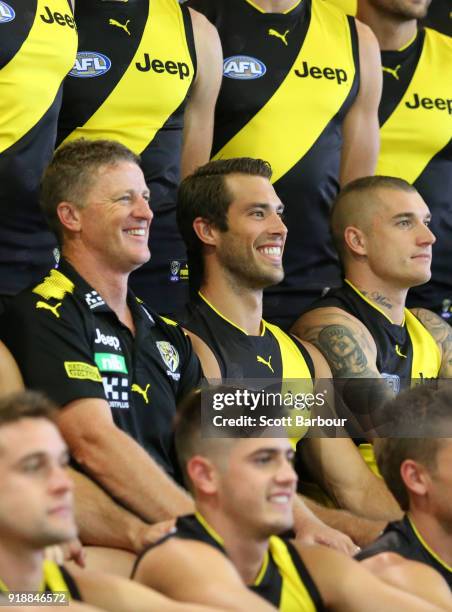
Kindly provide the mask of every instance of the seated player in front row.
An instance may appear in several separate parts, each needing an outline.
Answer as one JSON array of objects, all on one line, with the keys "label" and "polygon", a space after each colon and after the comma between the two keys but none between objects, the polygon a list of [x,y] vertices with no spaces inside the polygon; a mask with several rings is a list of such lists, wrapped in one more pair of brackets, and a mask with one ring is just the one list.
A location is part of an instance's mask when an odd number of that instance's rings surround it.
[{"label": "seated player in front row", "polygon": [[196,514],[177,519],[177,530],[142,555],[135,569],[134,578],[178,600],[217,606],[221,609],[235,609],[241,604],[243,609],[254,610],[250,595],[256,593],[281,610],[287,612],[311,612],[324,609],[347,612],[367,612],[452,610],[452,600],[447,586],[439,575],[431,569],[404,563],[396,564],[386,578],[413,591],[407,592],[379,579],[355,561],[329,548],[300,546],[277,535],[293,528],[292,500],[295,494],[297,477],[292,467],[293,451],[287,437],[261,437],[235,438],[231,427],[229,438],[208,437],[201,429],[201,393],[205,394],[204,401],[212,404],[213,396],[231,391],[231,387],[222,386],[191,394],[180,408],[176,428],[176,443],[178,454],[196,503]]},{"label": "seated player in front row", "polygon": [[374,444],[378,467],[384,479],[405,513],[403,520],[389,524],[384,533],[376,542],[363,550],[356,558],[365,559],[384,551],[393,551],[406,558],[422,562],[432,567],[440,573],[452,589],[452,388],[450,382],[442,381],[437,385],[418,386],[401,394],[385,406],[383,417],[390,427],[391,437],[376,439]]}]

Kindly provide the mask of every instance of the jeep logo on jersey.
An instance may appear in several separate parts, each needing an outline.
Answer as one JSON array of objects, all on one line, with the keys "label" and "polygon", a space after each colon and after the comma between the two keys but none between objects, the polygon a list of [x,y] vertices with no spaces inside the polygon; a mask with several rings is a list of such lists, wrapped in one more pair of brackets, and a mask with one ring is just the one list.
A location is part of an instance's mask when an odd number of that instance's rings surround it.
[{"label": "jeep logo on jersey", "polygon": [[72,29],[75,29],[75,22],[73,18],[70,14],[63,14],[56,11],[52,13],[51,9],[45,5],[44,10],[44,16],[42,13],[40,16],[43,21],[48,24],[56,23],[61,26],[67,26]]},{"label": "jeep logo on jersey", "polygon": [[294,71],[296,75],[301,78],[305,78],[309,76],[315,79],[319,79],[324,78],[328,80],[336,80],[339,85],[348,80],[347,74],[345,70],[340,68],[336,68],[326,67],[322,68],[315,66],[310,67],[306,61],[302,61],[302,71],[298,70],[298,69]]},{"label": "jeep logo on jersey", "polygon": [[109,70],[111,66],[111,62],[109,58],[103,54],[96,52],[86,51],[82,51],[77,53],[77,54],[74,66],[69,73],[70,76],[82,78],[89,78],[101,76]]},{"label": "jeep logo on jersey", "polygon": [[15,12],[11,6],[0,0],[0,24],[9,22],[15,19]]},{"label": "jeep logo on jersey", "polygon": [[452,99],[441,98],[437,98],[433,99],[428,97],[420,97],[420,95],[416,93],[413,94],[413,99],[405,102],[406,107],[410,109],[416,109],[420,107],[429,110],[436,109],[441,111],[446,110],[450,116],[452,113]]},{"label": "jeep logo on jersey", "polygon": [[121,349],[120,348],[120,343],[119,339],[115,336],[105,335],[96,327],[96,337],[94,341],[95,344],[101,344],[106,346],[110,346],[117,350]]},{"label": "jeep logo on jersey", "polygon": [[266,66],[258,59],[248,56],[236,55],[238,56],[232,56],[224,60],[223,71],[224,76],[230,78],[242,80],[248,80],[260,78],[266,73]]},{"label": "jeep logo on jersey", "polygon": [[179,75],[179,79],[182,80],[190,75],[190,68],[185,62],[165,61],[155,58],[151,59],[149,53],[144,53],[143,61],[134,63],[137,69],[142,72],[147,72],[151,70],[159,74],[165,72],[171,75]]}]

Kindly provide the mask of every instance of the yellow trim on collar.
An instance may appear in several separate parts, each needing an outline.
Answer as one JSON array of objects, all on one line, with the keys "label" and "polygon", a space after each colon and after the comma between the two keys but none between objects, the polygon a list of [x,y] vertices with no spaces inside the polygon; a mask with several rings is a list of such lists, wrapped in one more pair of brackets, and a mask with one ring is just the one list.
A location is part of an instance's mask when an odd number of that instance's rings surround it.
[{"label": "yellow trim on collar", "polygon": [[[374,302],[369,299],[356,287],[347,279],[344,279],[347,284],[367,303],[372,307],[383,315],[391,324],[395,324],[393,320],[378,306]],[[405,313],[404,316],[401,326],[405,326]]]},{"label": "yellow trim on collar", "polygon": [[[261,8],[261,7],[257,5],[251,0],[245,0],[245,1],[258,11],[261,13],[266,13],[266,11]],[[287,14],[294,10],[302,1],[303,0],[297,0],[293,6],[287,9],[280,14]]]},{"label": "yellow trim on collar", "polygon": [[412,38],[404,45],[400,48],[397,50],[400,52],[406,50],[416,39],[418,35],[418,34],[417,30],[416,32]]},{"label": "yellow trim on collar", "polygon": [[447,564],[446,562],[441,559],[437,553],[434,552],[426,542],[418,530],[411,517],[407,515],[408,520],[417,538],[421,544],[434,559],[443,567],[449,572],[452,572],[452,567]]},{"label": "yellow trim on collar", "polygon": [[[219,535],[213,527],[211,527],[204,517],[200,513],[199,511],[195,511],[195,516],[198,521],[213,539],[224,548],[224,542],[223,538]],[[258,586],[261,582],[264,576],[268,566],[269,562],[269,554],[267,549],[264,560],[260,569],[252,586]]]},{"label": "yellow trim on collar", "polygon": [[[209,307],[219,316],[224,320],[237,329],[247,336],[251,335],[242,328],[229,319],[225,316],[214,306],[213,306],[201,292],[202,291],[198,291],[198,294]],[[263,336],[265,333],[265,322],[261,319],[261,331],[260,336]]]}]

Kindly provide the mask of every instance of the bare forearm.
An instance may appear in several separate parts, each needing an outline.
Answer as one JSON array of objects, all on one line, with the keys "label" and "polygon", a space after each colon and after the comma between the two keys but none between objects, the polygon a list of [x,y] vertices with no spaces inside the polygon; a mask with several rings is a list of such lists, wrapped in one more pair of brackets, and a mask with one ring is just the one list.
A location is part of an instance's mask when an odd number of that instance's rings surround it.
[{"label": "bare forearm", "polygon": [[83,544],[90,545],[124,549],[136,552],[140,549],[140,536],[146,525],[142,520],[118,504],[101,488],[88,477],[72,469],[71,476],[75,484],[75,510],[76,522],[79,528],[79,536]]},{"label": "bare forearm", "polygon": [[192,512],[194,508],[191,498],[183,489],[176,484],[134,440],[113,426],[108,431],[80,443],[79,447],[74,453],[75,458],[83,467],[113,498],[118,500],[135,514],[149,522],[155,522]]},{"label": "bare forearm", "polygon": [[327,525],[348,535],[357,545],[362,547],[368,545],[376,539],[386,525],[386,521],[380,521],[368,520],[354,515],[346,511],[327,507],[318,504],[309,498],[303,497],[304,502],[317,518],[321,520]]}]

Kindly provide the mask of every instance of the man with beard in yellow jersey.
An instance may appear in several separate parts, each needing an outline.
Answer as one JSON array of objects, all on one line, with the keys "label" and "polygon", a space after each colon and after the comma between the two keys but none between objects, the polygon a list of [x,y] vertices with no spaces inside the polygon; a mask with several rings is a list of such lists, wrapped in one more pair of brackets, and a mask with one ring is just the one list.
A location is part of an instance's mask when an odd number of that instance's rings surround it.
[{"label": "man with beard in yellow jersey", "polygon": [[448,322],[452,322],[452,272],[450,264],[452,253],[450,237],[452,230],[452,93],[450,85],[452,81],[452,39],[428,28],[418,28],[418,20],[425,17],[431,0],[359,0],[358,18],[371,27],[380,43],[383,71],[383,90],[379,113],[381,147],[377,167],[377,174],[400,177],[413,184],[427,204],[432,214],[431,228],[437,239],[433,247],[432,278],[428,284],[417,287],[409,292],[407,305],[427,308],[436,312]]},{"label": "man with beard in yellow jersey", "polygon": [[0,312],[8,298],[36,281],[55,264],[54,250],[56,242],[47,225],[39,208],[38,195],[39,183],[45,167],[51,158],[55,142],[57,120],[62,98],[62,81],[73,65],[77,47],[77,32],[70,0],[0,0],[0,7],[0,261]]},{"label": "man with beard in yellow jersey", "polygon": [[131,287],[138,296],[162,314],[174,312],[185,304],[188,291],[188,274],[183,243],[177,231],[175,216],[176,191],[180,178],[208,160],[212,141],[213,112],[221,78],[221,48],[216,31],[203,15],[178,4],[177,0],[79,0],[75,14],[79,35],[79,49],[76,62],[65,83],[63,103],[59,121],[58,144],[80,138],[117,140],[141,156],[145,178],[151,193],[151,206],[154,216],[150,239],[152,243],[152,259],[131,275]]},{"label": "man with beard in yellow jersey", "polygon": [[[202,280],[199,295],[188,304],[177,319],[187,332],[200,359],[205,376],[212,379],[264,380],[280,389],[297,387],[304,393],[324,389],[332,375],[325,361],[314,346],[265,321],[262,317],[262,297],[264,288],[280,281],[283,276],[282,258],[287,234],[282,218],[284,207],[271,184],[271,168],[265,161],[246,158],[211,161],[181,183],[178,196],[178,221],[191,261],[197,260],[202,270]],[[332,439],[309,437],[300,441],[297,447],[297,457],[301,474],[308,475],[334,498],[339,506],[348,511],[328,510],[305,501],[324,522],[346,533],[358,544],[371,540],[382,526],[382,521],[399,514],[397,506],[382,483],[368,470],[351,441],[345,437]],[[322,541],[342,549],[350,550],[350,543],[340,539],[339,535],[313,522],[314,541]],[[296,507],[296,530],[303,536],[312,520],[299,503]],[[306,430],[297,430],[296,437],[304,436]]]},{"label": "man with beard in yellow jersey", "polygon": [[377,44],[370,30],[327,2],[306,0],[189,0],[188,4],[206,15],[218,28],[223,47],[224,61],[222,86],[216,108],[213,150],[213,158],[251,157],[268,160],[273,168],[273,182],[277,193],[286,206],[285,220],[289,231],[284,258],[285,277],[281,284],[266,290],[264,298],[264,317],[286,329],[303,308],[322,294],[325,287],[340,284],[339,266],[328,232],[328,211],[340,185],[360,176],[373,173],[378,151],[377,109],[380,93],[380,71]]}]

